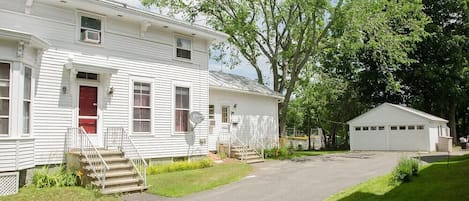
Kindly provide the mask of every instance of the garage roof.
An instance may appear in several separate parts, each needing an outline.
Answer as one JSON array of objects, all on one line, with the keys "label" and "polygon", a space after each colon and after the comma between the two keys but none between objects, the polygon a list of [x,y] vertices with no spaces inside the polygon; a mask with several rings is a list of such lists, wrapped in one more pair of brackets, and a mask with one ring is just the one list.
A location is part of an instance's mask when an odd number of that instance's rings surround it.
[{"label": "garage roof", "polygon": [[377,109],[384,106],[390,106],[413,114],[432,121],[444,122],[447,123],[448,121],[448,120],[435,116],[419,110],[401,105],[394,104],[390,103],[384,103],[363,114],[347,122],[347,123],[351,123],[353,121],[357,120],[369,112]]},{"label": "garage roof", "polygon": [[264,85],[258,83],[257,81],[238,75],[231,74],[218,71],[210,71],[210,79],[209,77],[210,84],[210,88],[215,89],[225,90],[251,94],[266,96],[275,98],[283,100],[283,96],[279,93],[271,89]]}]

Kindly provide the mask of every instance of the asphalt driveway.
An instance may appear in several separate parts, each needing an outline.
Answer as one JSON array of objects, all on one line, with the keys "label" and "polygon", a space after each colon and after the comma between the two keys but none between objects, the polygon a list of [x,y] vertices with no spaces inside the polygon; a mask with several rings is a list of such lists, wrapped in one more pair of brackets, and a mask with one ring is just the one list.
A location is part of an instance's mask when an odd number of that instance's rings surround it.
[{"label": "asphalt driveway", "polygon": [[264,163],[254,164],[254,171],[247,177],[238,182],[222,186],[215,189],[197,193],[181,198],[165,198],[145,193],[130,194],[123,197],[124,200],[133,201],[167,200],[182,201],[290,201],[309,201],[322,200],[346,188],[360,183],[377,176],[385,174],[391,171],[396,164],[400,157],[410,155],[410,153],[388,152],[361,152],[359,153],[353,153],[337,154],[324,156],[306,157],[290,161],[268,161]]}]

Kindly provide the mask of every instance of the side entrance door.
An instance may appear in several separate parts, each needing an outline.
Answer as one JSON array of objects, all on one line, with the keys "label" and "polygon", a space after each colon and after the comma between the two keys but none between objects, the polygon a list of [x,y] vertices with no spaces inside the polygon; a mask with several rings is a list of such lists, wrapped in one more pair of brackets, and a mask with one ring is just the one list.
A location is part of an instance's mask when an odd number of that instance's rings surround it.
[{"label": "side entrance door", "polygon": [[95,146],[100,147],[102,146],[102,135],[101,130],[99,127],[99,122],[98,91],[98,87],[96,86],[79,85],[78,118],[78,127],[83,127],[87,133],[89,138]]}]

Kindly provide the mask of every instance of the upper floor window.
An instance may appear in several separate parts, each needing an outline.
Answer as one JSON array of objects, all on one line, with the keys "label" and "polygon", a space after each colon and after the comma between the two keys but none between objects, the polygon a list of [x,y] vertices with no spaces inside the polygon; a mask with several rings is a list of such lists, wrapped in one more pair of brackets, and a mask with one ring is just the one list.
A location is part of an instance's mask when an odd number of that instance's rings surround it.
[{"label": "upper floor window", "polygon": [[87,16],[81,16],[80,19],[80,41],[95,44],[101,44],[102,40],[102,21],[100,18],[96,18]]},{"label": "upper floor window", "polygon": [[9,133],[9,102],[10,98],[9,94],[10,90],[10,64],[8,63],[0,63],[0,135],[8,135]]},{"label": "upper floor window", "polygon": [[190,60],[191,58],[192,45],[192,41],[191,40],[186,38],[176,37],[176,58],[181,58]]},{"label": "upper floor window", "polygon": [[175,90],[175,131],[178,132],[188,132],[189,130],[189,121],[190,101],[190,94],[189,96],[190,89],[186,87],[176,87]]}]

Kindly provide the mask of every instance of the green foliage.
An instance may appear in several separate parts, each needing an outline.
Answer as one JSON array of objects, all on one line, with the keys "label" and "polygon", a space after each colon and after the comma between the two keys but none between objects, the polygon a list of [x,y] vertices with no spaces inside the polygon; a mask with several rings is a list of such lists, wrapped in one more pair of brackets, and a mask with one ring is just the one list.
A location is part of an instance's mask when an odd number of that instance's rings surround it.
[{"label": "green foliage", "polygon": [[292,144],[291,144],[287,147],[288,146],[283,146],[279,148],[276,147],[271,149],[265,149],[264,152],[264,158],[273,159],[281,159],[279,160],[289,159],[293,157],[295,152],[294,153],[294,148]]},{"label": "green foliage", "polygon": [[419,162],[417,159],[409,158],[401,158],[398,164],[394,169],[392,172],[391,182],[394,183],[409,182],[412,176],[414,176],[418,175],[419,167]]},{"label": "green foliage", "polygon": [[52,172],[50,171],[48,166],[44,166],[39,170],[35,171],[32,178],[32,183],[35,187],[40,188],[58,187],[73,186],[77,185],[77,175],[73,172],[67,170],[65,166],[58,166],[56,171]]},{"label": "green foliage", "polygon": [[219,152],[218,155],[220,158],[222,160],[226,158],[227,158],[227,154],[224,152]]},{"label": "green foliage", "polygon": [[116,195],[102,195],[98,189],[97,193],[93,190],[89,190],[85,188],[77,186],[65,187],[35,188],[37,187],[30,185],[32,186],[26,186],[19,189],[19,193],[14,195],[4,196],[0,196],[0,201],[123,201]]},{"label": "green foliage", "polygon": [[204,159],[195,161],[180,161],[169,164],[157,165],[151,165],[147,167],[147,174],[151,175],[164,173],[169,172],[181,171],[188,170],[199,169],[203,168],[212,167],[213,165],[213,161],[207,158],[208,159]]}]

